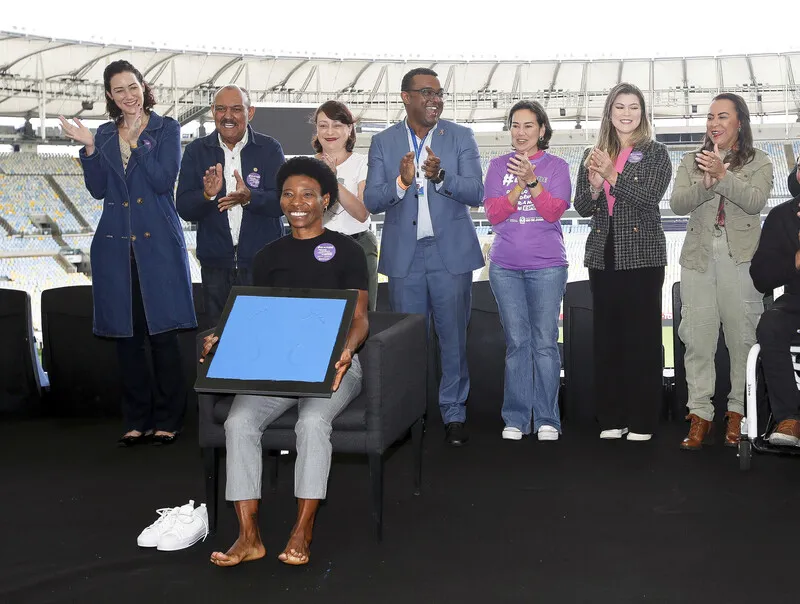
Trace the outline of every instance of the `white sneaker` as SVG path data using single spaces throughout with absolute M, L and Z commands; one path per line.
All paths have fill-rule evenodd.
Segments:
M 187 513 L 184 508 L 178 513 L 171 527 L 161 535 L 157 545 L 158 551 L 175 551 L 187 548 L 201 540 L 205 540 L 208 534 L 208 516 L 205 503 Z
M 620 439 L 629 432 L 628 428 L 619 428 L 617 429 L 613 429 L 605 430 L 601 431 L 600 436 L 601 439 Z
M 554 441 L 558 440 L 559 436 L 558 430 L 549 425 L 542 425 L 538 430 L 537 435 L 538 441 Z
M 137 538 L 137 544 L 141 547 L 157 547 L 159 540 L 163 533 L 170 529 L 173 525 L 180 512 L 191 514 L 194 509 L 194 501 L 190 499 L 189 503 L 181 507 L 167 508 L 156 509 L 159 517 L 154 523 L 144 529 Z
M 768 438 L 768 442 L 773 445 L 784 446 L 800 446 L 800 439 L 791 435 L 781 433 L 774 431 Z
M 632 441 L 648 441 L 652 438 L 652 434 L 642 433 L 629 432 L 627 436 L 627 440 Z
M 508 427 L 508 426 L 503 429 L 502 438 L 508 440 L 521 440 L 523 435 L 520 429 L 513 427 Z

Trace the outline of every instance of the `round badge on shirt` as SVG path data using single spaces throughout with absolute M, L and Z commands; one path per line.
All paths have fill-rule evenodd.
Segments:
M 336 254 L 336 250 L 335 246 L 329 243 L 320 243 L 314 250 L 314 255 L 317 260 L 321 262 L 327 262 L 331 260 Z
M 261 175 L 256 172 L 251 172 L 246 179 L 247 184 L 252 188 L 256 188 L 260 185 Z
M 639 163 L 643 158 L 643 153 L 640 151 L 634 151 L 630 153 L 628 160 L 629 163 Z

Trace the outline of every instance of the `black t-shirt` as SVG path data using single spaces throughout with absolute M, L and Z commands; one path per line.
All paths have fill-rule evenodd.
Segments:
M 345 289 L 368 290 L 368 272 L 365 254 L 362 247 L 349 236 L 326 229 L 320 236 L 310 239 L 296 239 L 290 234 L 268 244 L 255 255 L 253 266 L 253 285 L 263 287 L 278 287 L 328 289 Z

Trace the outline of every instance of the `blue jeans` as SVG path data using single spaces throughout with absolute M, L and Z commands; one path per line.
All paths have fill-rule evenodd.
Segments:
M 561 431 L 558 397 L 560 378 L 560 359 L 557 342 L 560 306 L 565 290 L 567 275 L 567 266 L 530 270 L 508 270 L 491 262 L 489 272 L 490 284 L 497 302 L 506 340 L 504 395 L 502 416 L 506 426 L 518 428 L 525 434 L 530 434 L 532 416 L 534 433 L 543 425 L 549 425 Z

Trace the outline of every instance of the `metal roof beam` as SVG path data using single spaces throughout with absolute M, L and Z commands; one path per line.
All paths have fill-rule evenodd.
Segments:
M 367 63 L 361 68 L 350 82 L 343 88 L 337 91 L 339 94 L 343 93 L 348 92 L 355 87 L 358 81 L 368 68 L 373 64 Z
M 499 62 L 495 62 L 492 66 L 488 75 L 483 85 L 478 91 L 483 91 L 488 90 L 495 73 L 497 70 L 500 64 Z
M 167 64 L 173 59 L 180 55 L 182 53 L 172 53 L 166 57 L 156 62 L 149 67 L 143 72 L 143 76 L 145 80 L 149 82 L 157 80 L 158 76 L 160 76 L 164 69 Z M 157 68 L 161 68 L 157 76 L 151 79 L 149 76 L 150 72 Z
M 788 54 L 784 56 L 785 62 L 787 75 L 788 89 L 795 92 L 797 88 L 794 75 L 790 57 Z M 800 101 L 798 99 L 796 94 L 790 94 L 791 98 L 793 98 L 796 108 L 798 112 L 798 117 L 800 117 Z
M 691 115 L 691 111 L 689 95 L 688 70 L 687 63 L 684 57 L 681 62 L 682 70 L 682 84 L 684 100 L 684 113 L 688 120 Z
M 24 55 L 15 59 L 11 62 L 4 65 L 0 66 L 0 73 L 6 72 L 14 65 L 25 59 L 38 55 L 51 50 L 56 50 L 56 49 L 75 45 L 71 42 L 67 42 L 46 48 L 39 49 L 30 53 Z
M 388 71 L 388 66 L 384 65 L 381 70 L 379 76 L 376 80 L 375 84 L 366 102 L 362 104 L 362 108 L 356 118 L 357 122 L 369 108 L 372 104 Z
M 759 90 L 759 85 L 756 79 L 752 63 L 751 57 L 748 55 L 746 59 L 751 83 L 755 90 L 757 106 L 759 115 L 763 115 L 763 107 L 762 96 Z
M 307 60 L 303 60 L 291 69 L 284 79 L 269 89 L 276 90 L 284 87 L 291 77 L 302 67 L 309 61 Z
M 545 92 L 544 97 L 544 101 L 543 105 L 546 110 L 549 106 L 549 101 L 552 94 L 555 90 L 555 87 L 562 62 L 558 61 L 555 65 L 552 77 L 548 88 Z M 585 70 L 585 63 L 584 68 Z
M 237 63 L 242 61 L 244 57 L 240 56 L 235 58 L 228 62 L 219 69 L 209 78 L 208 77 L 207 83 L 213 86 L 216 85 L 216 81 L 224 72 Z M 235 81 L 235 79 L 231 81 Z

